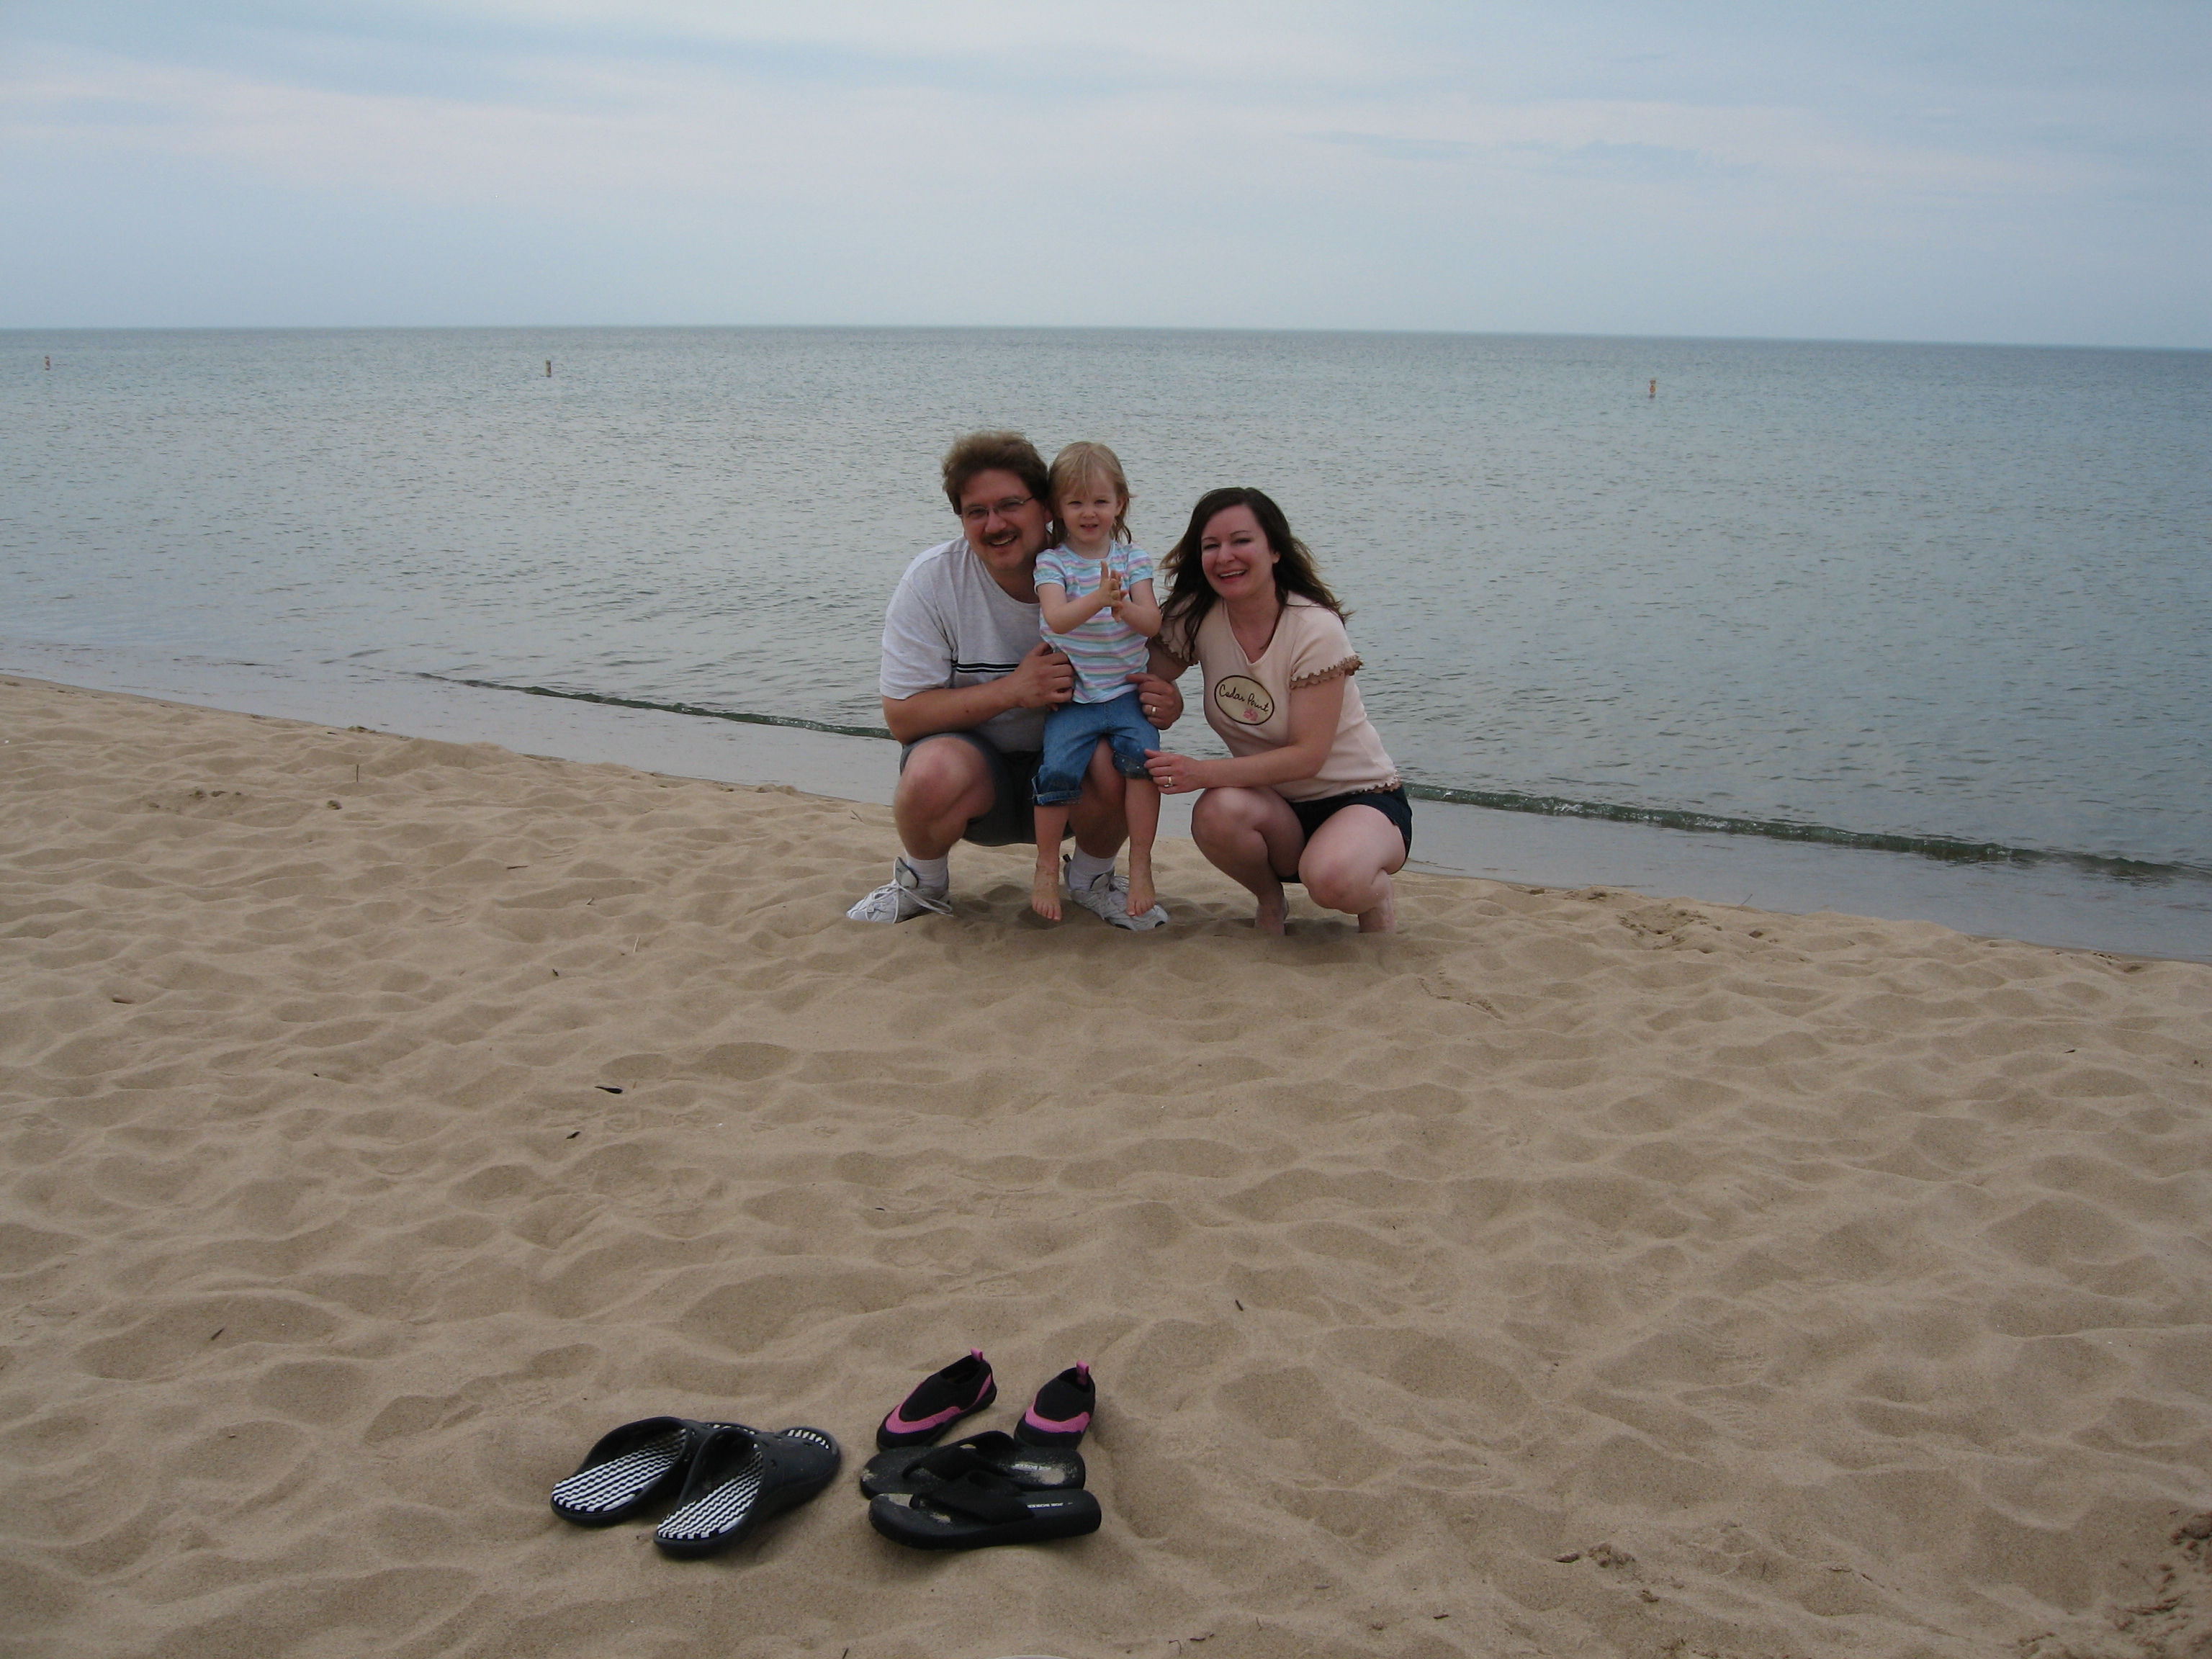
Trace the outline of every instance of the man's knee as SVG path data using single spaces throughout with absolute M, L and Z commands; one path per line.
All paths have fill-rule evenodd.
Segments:
M 988 797 L 994 792 L 988 763 L 971 744 L 957 738 L 940 740 L 923 739 L 907 757 L 896 786 L 896 797 L 898 805 L 924 811 L 946 811 L 979 794 Z M 977 812 L 988 806 L 987 799 Z

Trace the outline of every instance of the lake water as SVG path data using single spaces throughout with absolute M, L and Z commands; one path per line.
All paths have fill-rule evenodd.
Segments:
M 1408 777 L 1435 793 L 1496 805 L 1987 860 L 2050 860 L 2149 890 L 2212 879 L 2212 354 L 1600 338 L 1157 331 L 599 330 L 0 333 L 0 641 L 264 662 L 294 672 L 381 671 L 852 728 L 878 727 L 874 654 L 884 599 L 912 553 L 953 532 L 935 463 L 953 434 L 984 424 L 1111 442 L 1132 475 L 1139 544 L 1164 553 L 1204 489 L 1238 482 L 1273 493 L 1350 607 L 1369 708 Z

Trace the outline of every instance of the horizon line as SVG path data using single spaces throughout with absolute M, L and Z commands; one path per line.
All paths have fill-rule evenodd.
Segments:
M 661 323 L 473 323 L 152 324 L 0 325 L 0 335 L 98 334 L 457 332 L 706 331 L 1012 333 L 1173 333 L 1639 341 L 1684 343 L 1831 345 L 2212 354 L 2212 344 L 2128 344 L 2075 341 L 1975 340 L 1875 336 L 1613 332 L 1594 330 L 1469 329 L 1174 324 L 1022 324 L 709 322 Z

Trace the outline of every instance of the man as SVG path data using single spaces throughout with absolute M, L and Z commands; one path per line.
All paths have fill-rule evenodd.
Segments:
M 943 459 L 944 488 L 964 533 L 917 556 L 901 579 L 885 615 L 879 684 L 886 726 L 904 747 L 893 807 L 903 854 L 894 861 L 893 879 L 852 907 L 851 920 L 895 923 L 927 912 L 948 913 L 949 851 L 958 839 L 994 847 L 1034 841 L 1030 788 L 1047 711 L 1073 696 L 1073 671 L 1066 657 L 1042 642 L 1033 568 L 1047 544 L 1051 518 L 1047 467 L 1033 445 L 1014 432 L 979 432 L 959 440 Z M 1076 849 L 1063 863 L 1070 899 L 1115 926 L 1141 932 L 1165 923 L 1164 908 L 1128 916 L 1126 881 L 1113 867 L 1126 835 L 1121 779 L 1102 749 L 1069 815 Z M 1148 674 L 1137 681 L 1145 714 L 1157 728 L 1171 725 L 1182 710 L 1174 684 Z

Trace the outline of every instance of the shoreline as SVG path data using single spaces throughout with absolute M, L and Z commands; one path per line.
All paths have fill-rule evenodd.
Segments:
M 49 684 L 0 676 L 0 1268 L 13 1292 L 0 1414 L 17 1500 L 0 1544 L 17 1646 L 35 1657 L 355 1650 L 492 1659 L 640 1650 L 769 1659 L 1201 1651 L 1210 1659 L 1917 1653 L 1933 1659 L 2150 1659 L 2212 1641 L 2211 968 L 1969 938 L 1948 928 L 1408 873 L 1394 936 L 1304 913 L 1289 940 L 1255 939 L 1239 895 L 1180 841 L 1158 856 L 1174 927 L 1146 935 L 1028 921 L 1026 849 L 976 849 L 947 915 L 867 928 L 841 915 L 890 832 L 882 805 Z M 1085 1455 L 1106 1527 L 1067 1544 L 924 1558 L 875 1536 L 852 1486 L 877 1419 L 923 1375 L 975 1346 L 999 1369 L 1002 1428 L 1045 1376 L 1087 1360 L 1102 1391 Z M 644 1522 L 587 1533 L 554 1518 L 546 1493 L 613 1425 L 664 1413 L 826 1429 L 847 1448 L 837 1483 L 716 1561 L 663 1560 Z
M 2157 959 L 2212 963 L 2212 883 L 2172 882 L 2154 890 L 2060 865 L 1955 864 L 1908 854 L 1489 809 L 1425 799 L 1417 805 L 1413 869 L 1550 888 L 1603 887 L 1798 915 L 1829 911 L 1897 921 L 1933 921 L 1972 935 Z M 287 667 L 111 647 L 70 647 L 0 639 L 0 672 L 63 684 L 273 717 L 378 727 L 454 742 L 489 741 L 520 752 L 630 764 L 672 775 L 747 785 L 778 783 L 842 799 L 887 805 L 896 767 L 887 741 L 632 708 L 335 664 Z M 1164 799 L 1161 835 L 1188 837 L 1189 801 Z

